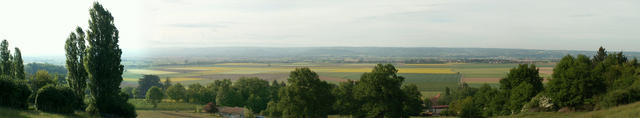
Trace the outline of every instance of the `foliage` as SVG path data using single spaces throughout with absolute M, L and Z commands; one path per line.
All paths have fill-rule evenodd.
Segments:
M 12 64 L 14 64 L 10 61 L 12 61 L 9 49 L 8 50 L 8 45 L 9 45 L 7 40 L 5 38 L 0 44 L 0 66 L 1 72 L 0 70 L 0 75 L 13 75 Z
M 524 105 L 522 110 L 520 111 L 523 112 L 548 112 L 553 111 L 554 104 L 550 101 L 553 101 L 548 97 L 544 95 L 546 94 L 541 93 L 532 98 L 529 102 Z
M 127 103 L 128 98 L 124 92 L 121 96 L 119 87 L 122 80 L 122 76 L 124 67 L 121 63 L 121 57 L 122 51 L 118 44 L 119 32 L 113 23 L 114 18 L 109 11 L 103 8 L 101 4 L 95 2 L 93 6 L 89 11 L 90 15 L 89 28 L 87 35 L 88 46 L 85 52 L 86 56 L 84 62 L 85 69 L 87 70 L 89 77 L 88 87 L 90 90 L 91 94 L 89 106 L 87 109 L 89 112 L 94 114 L 98 113 L 104 116 L 117 117 L 137 117 L 133 105 Z
M 270 100 L 270 89 L 269 82 L 265 80 L 260 79 L 256 77 L 246 78 L 248 77 L 242 77 L 236 81 L 233 85 L 233 87 L 238 89 L 239 95 L 244 102 L 244 106 L 249 109 L 254 113 L 258 113 L 263 110 L 266 109 L 268 101 Z
M 347 80 L 349 81 L 339 83 L 337 87 L 332 90 L 332 94 L 337 97 L 336 98 L 334 105 L 333 103 L 333 108 L 338 114 L 343 115 L 347 115 L 354 114 L 359 111 L 358 110 L 360 106 L 357 105 L 359 105 L 358 101 L 354 98 L 353 94 L 353 90 L 355 86 L 355 82 L 351 80 Z
M 230 80 L 227 79 L 222 81 L 222 84 L 220 84 L 218 89 L 216 97 L 215 96 L 217 105 L 224 106 L 242 106 L 243 101 L 244 102 L 236 89 L 231 87 L 231 83 Z
M 603 91 L 602 82 L 595 78 L 591 76 L 591 71 L 592 67 L 591 62 L 587 57 L 583 55 L 578 55 L 576 59 L 572 55 L 568 55 L 563 57 L 561 61 L 557 63 L 556 67 L 554 69 L 553 78 L 547 85 L 547 93 L 548 95 L 558 107 L 574 107 L 581 106 L 585 104 L 591 104 L 592 98 L 595 95 Z
M 172 86 L 171 81 L 169 77 L 167 77 L 164 82 L 162 86 L 162 89 L 165 90 L 169 87 Z
M 203 110 L 207 113 L 217 113 L 218 111 L 217 107 L 215 103 L 210 102 L 206 104 L 203 108 Z
M 22 109 L 27 109 L 28 107 L 28 99 L 31 94 L 31 91 L 26 83 L 23 81 L 9 79 L 7 76 L 0 76 L 0 90 L 2 90 L 2 92 L 0 92 L 0 106 L 15 108 Z
M 164 96 L 163 92 L 162 91 L 159 87 L 155 86 L 154 86 L 150 88 L 146 94 L 145 100 L 150 103 L 153 104 L 153 108 L 156 108 L 158 103 L 160 103 L 162 100 Z
M 404 87 L 403 85 L 402 90 L 404 94 L 405 92 L 406 98 L 403 102 L 404 105 L 403 110 L 405 113 L 405 115 L 416 116 L 420 114 L 423 110 L 423 102 L 421 99 L 422 95 L 421 94 L 419 90 L 418 92 L 417 86 L 414 84 L 410 84 L 405 86 Z
M 31 84 L 32 91 L 37 91 L 42 87 L 49 84 L 55 84 L 55 83 L 52 76 L 45 70 L 41 70 L 37 72 L 36 73 L 34 77 L 30 82 Z
M 24 66 L 23 62 L 24 63 L 22 58 L 20 49 L 16 47 L 14 51 L 13 62 L 12 68 L 13 66 L 13 74 L 14 78 L 22 80 L 26 79 L 25 78 L 25 73 Z
M 309 117 L 313 118 L 322 117 L 327 117 L 331 109 L 331 106 L 334 100 L 334 98 L 330 91 L 331 87 L 328 83 L 319 79 L 319 76 L 308 68 L 297 68 L 291 72 L 288 81 L 288 85 L 280 90 L 279 94 L 280 98 L 277 105 L 282 112 L 282 116 L 286 118 L 291 117 Z
M 511 112 L 514 113 L 519 113 L 523 107 L 524 104 L 530 101 L 530 99 L 536 95 L 534 86 L 531 85 L 531 84 L 524 82 L 518 86 L 512 89 L 510 94 L 509 103 L 509 109 L 511 109 Z
M 404 77 L 397 75 L 398 70 L 394 66 L 390 64 L 382 65 L 384 64 L 379 64 L 369 73 L 364 73 L 361 77 L 360 81 L 356 85 L 353 92 L 356 99 L 362 103 L 362 104 L 359 110 L 354 116 L 359 117 L 408 117 L 403 110 L 404 106 L 403 102 L 406 98 L 406 96 L 401 89 L 402 82 L 404 81 Z
M 464 99 L 457 100 L 451 103 L 449 111 L 451 111 L 452 112 L 448 112 L 452 115 L 457 115 L 463 118 L 478 118 L 483 116 L 480 111 L 482 110 L 475 106 L 475 105 L 472 97 L 467 97 Z
M 48 85 L 43 87 L 37 91 L 37 93 L 35 103 L 36 109 L 41 111 L 48 112 L 60 113 L 65 114 L 72 114 L 80 102 L 75 99 L 68 99 L 71 98 L 75 98 L 75 94 L 73 90 L 72 89 L 68 87 L 56 86 L 50 84 Z
M 163 87 L 163 85 L 164 84 L 160 83 L 160 78 L 156 75 L 143 75 L 143 77 L 138 80 L 138 94 L 136 94 L 136 95 L 141 97 L 146 95 L 146 93 L 151 87 L 155 86 L 159 87 Z M 168 90 L 166 89 L 161 89 L 164 90 Z
M 185 96 L 186 90 L 184 86 L 182 84 L 178 83 L 177 84 L 169 87 L 166 91 L 167 95 L 169 98 L 174 100 L 174 101 L 178 102 L 182 99 L 183 100 L 185 100 Z
M 83 63 L 84 63 L 85 51 L 86 47 L 85 42 L 85 34 L 81 27 L 77 27 L 75 33 L 73 32 L 70 33 L 69 38 L 67 38 L 65 46 L 66 56 L 66 62 L 68 81 L 68 85 L 72 88 L 74 92 L 76 97 L 76 101 L 83 104 L 85 94 L 86 86 L 88 75 Z M 83 109 L 84 105 L 81 104 L 75 108 Z
M 133 95 L 135 94 L 132 93 L 134 89 L 133 87 L 128 86 L 123 88 L 122 87 L 121 92 L 122 92 L 128 95 L 129 98 L 133 98 Z
M 24 68 L 25 72 L 29 75 L 33 75 L 33 74 L 37 73 L 37 71 L 41 70 L 45 70 L 51 73 L 55 73 L 65 75 L 69 74 L 64 66 L 56 65 L 45 63 L 37 63 L 33 62 L 25 65 Z

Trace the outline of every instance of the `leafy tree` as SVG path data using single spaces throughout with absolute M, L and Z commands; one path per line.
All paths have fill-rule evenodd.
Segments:
M 607 56 L 607 52 L 606 49 L 601 46 L 598 50 L 596 54 L 593 58 L 594 63 L 598 63 L 603 61 L 605 60 Z
M 482 116 L 487 117 L 489 117 L 501 115 L 506 115 L 510 113 L 510 112 L 506 107 L 506 103 L 507 99 L 503 96 L 507 95 L 502 92 L 501 92 L 497 89 L 493 88 L 487 84 L 483 84 L 485 85 L 481 86 L 473 97 L 474 102 L 479 106 L 477 107 L 481 109 L 485 112 L 482 112 Z
M 0 65 L 2 70 L 0 74 L 2 75 L 9 76 L 13 75 L 12 72 L 12 65 L 10 52 L 8 48 L 8 42 L 5 38 L 0 44 L 0 64 L 3 64 L 1 65 Z
M 354 114 L 359 111 L 358 110 L 360 106 L 359 105 L 358 100 L 357 102 L 353 95 L 353 90 L 355 86 L 355 82 L 351 80 L 347 80 L 349 81 L 339 83 L 337 87 L 332 90 L 332 94 L 337 97 L 336 98 L 335 102 L 333 105 L 333 109 L 339 113 L 337 114 L 344 115 L 349 115 Z
M 133 88 L 132 92 L 131 90 L 132 96 L 134 99 L 138 97 L 135 96 L 139 94 L 139 90 L 137 90 L 137 86 L 136 88 Z
M 155 86 L 153 86 L 146 92 L 146 96 L 145 100 L 150 103 L 153 104 L 153 108 L 156 108 L 158 103 L 160 103 L 162 100 L 164 96 L 164 95 L 162 91 L 159 87 Z
M 14 73 L 13 71 L 14 77 L 14 78 L 22 80 L 26 79 L 25 78 L 25 74 L 23 60 L 22 58 L 20 49 L 16 47 L 14 51 L 13 62 L 13 67 Z
M 331 109 L 331 106 L 335 98 L 331 95 L 330 88 L 331 87 L 327 82 L 319 80 L 319 76 L 308 68 L 297 68 L 291 72 L 288 81 L 288 85 L 280 90 L 280 99 L 277 105 L 282 112 L 282 116 L 286 118 L 290 117 L 303 118 L 309 117 L 312 118 L 323 117 L 327 117 Z
M 160 83 L 160 78 L 156 75 L 143 75 L 143 77 L 138 80 L 138 89 L 139 91 L 137 95 L 140 96 L 144 96 L 146 95 L 146 91 L 152 87 L 155 86 L 159 87 L 163 87 L 163 85 L 164 84 Z M 162 90 L 166 90 L 168 89 L 164 89 Z
M 133 98 L 134 94 L 132 93 L 134 89 L 133 87 L 128 86 L 123 88 L 122 87 L 121 91 L 129 96 L 129 98 Z
M 247 100 L 246 105 L 245 103 L 246 108 L 250 110 L 252 114 L 253 113 L 259 113 L 265 109 L 266 109 L 268 101 L 266 98 L 262 98 L 261 96 L 253 94 L 251 94 Z
M 539 76 L 539 69 L 534 65 L 523 64 L 519 64 L 518 67 L 512 68 L 509 72 L 506 77 L 500 80 L 500 88 L 504 90 L 509 91 L 524 82 L 529 84 L 533 86 L 533 89 L 532 89 L 534 93 L 538 93 L 544 89 L 542 84 L 543 78 Z
M 78 105 L 75 105 L 80 103 L 74 99 L 69 99 L 67 98 L 72 98 L 76 97 L 72 89 L 68 87 L 56 86 L 50 84 L 48 85 L 43 87 L 37 91 L 37 94 L 35 102 L 36 109 L 39 110 L 46 112 L 51 112 L 67 114 L 71 114 Z
M 185 98 L 186 89 L 185 88 L 182 84 L 178 83 L 177 84 L 172 86 L 168 88 L 167 88 L 166 92 L 169 98 L 173 99 L 174 101 L 179 102 L 180 100 L 181 99 L 186 101 Z
M 75 32 L 70 33 L 69 38 L 67 38 L 65 46 L 66 56 L 66 63 L 68 80 L 69 86 L 74 92 L 76 96 L 76 102 L 83 103 L 85 95 L 86 85 L 88 77 L 88 74 L 84 66 L 84 60 L 85 54 L 84 52 L 86 48 L 85 41 L 85 34 L 81 27 L 77 27 Z M 76 108 L 81 109 L 85 106 L 81 104 Z
M 198 83 L 194 83 L 196 84 L 192 84 L 188 85 L 187 90 L 186 88 L 185 102 L 190 102 L 199 103 L 203 101 L 202 94 L 200 94 L 201 89 L 204 89 L 204 87 Z
M 269 101 L 270 93 L 269 94 L 270 90 L 269 82 L 265 80 L 260 79 L 256 77 L 252 77 L 248 78 L 246 77 L 242 77 L 236 81 L 233 85 L 234 88 L 237 88 L 240 96 L 243 101 L 244 106 L 251 110 L 255 113 L 258 113 L 263 110 L 266 109 L 267 103 Z M 251 99 L 251 95 L 253 95 L 253 99 Z M 251 105 L 247 104 L 251 103 Z
M 363 102 L 358 113 L 353 116 L 360 117 L 409 117 L 404 115 L 403 106 L 404 108 L 403 100 L 406 99 L 406 95 L 404 93 L 401 89 L 402 82 L 404 81 L 404 77 L 397 75 L 397 69 L 393 65 L 389 64 L 384 65 L 379 64 L 369 73 L 364 73 L 361 77 L 360 81 L 356 85 L 354 89 L 354 96 L 357 100 Z
M 452 106 L 451 110 L 453 110 L 462 118 L 478 118 L 482 117 L 481 111 L 482 110 L 475 106 L 475 105 L 472 97 L 467 97 L 467 98 L 459 100 L 456 101 L 452 103 L 451 108 Z
M 405 113 L 405 115 L 415 116 L 419 115 L 422 111 L 424 107 L 421 105 L 423 105 L 423 101 L 421 100 L 422 96 L 420 92 L 415 84 L 410 84 L 402 87 L 402 91 L 406 94 L 406 98 L 403 102 L 404 106 L 403 109 Z
M 217 105 L 224 106 L 243 106 L 241 105 L 243 102 L 239 92 L 235 90 L 235 89 L 231 87 L 230 80 L 226 79 L 221 82 L 224 84 L 219 85 L 219 86 L 216 97 L 216 101 Z
M 122 76 L 124 67 L 121 63 L 121 57 L 122 51 L 118 46 L 119 32 L 114 23 L 114 19 L 110 12 L 102 7 L 103 6 L 96 1 L 90 11 L 89 29 L 87 35 L 88 46 L 86 50 L 84 64 L 89 76 L 88 88 L 90 88 L 91 98 L 87 111 L 93 114 L 97 114 L 98 113 L 104 116 L 131 117 L 135 117 L 137 116 L 131 104 L 127 103 L 127 99 L 126 95 L 120 96 L 120 85 L 122 81 Z
M 547 87 L 547 91 L 548 95 L 552 100 L 557 107 L 567 107 L 574 108 L 586 104 L 593 104 L 588 101 L 593 101 L 592 97 L 597 94 L 601 92 L 603 87 L 599 87 L 603 82 L 592 77 L 591 72 L 592 67 L 591 62 L 588 57 L 582 55 L 578 55 L 576 59 L 572 55 L 567 55 L 561 59 L 561 61 L 557 63 L 554 69 L 554 73 L 552 75 L 553 79 L 548 82 Z
M 34 77 L 32 81 L 31 79 L 31 85 L 32 91 L 37 91 L 42 87 L 49 84 L 55 84 L 54 80 L 53 82 L 53 77 L 51 77 L 51 76 L 48 72 L 44 70 L 37 71 Z
M 267 107 L 263 112 L 262 110 L 261 114 L 272 117 L 281 117 L 282 115 L 282 110 L 278 103 L 274 101 L 269 101 L 271 102 L 268 102 Z
M 512 113 L 519 113 L 523 107 L 524 104 L 530 101 L 530 99 L 534 97 L 537 93 L 536 94 L 534 89 L 536 89 L 530 84 L 525 82 L 523 83 L 511 90 L 511 92 L 509 102 L 509 108 L 510 108 Z

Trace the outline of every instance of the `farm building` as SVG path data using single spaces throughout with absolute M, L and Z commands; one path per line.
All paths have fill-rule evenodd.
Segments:
M 240 107 L 218 107 L 219 111 L 219 114 L 223 116 L 225 118 L 243 118 L 244 116 L 244 108 Z

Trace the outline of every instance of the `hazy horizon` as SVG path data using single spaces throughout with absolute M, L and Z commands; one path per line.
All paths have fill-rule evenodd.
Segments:
M 591 51 L 601 46 L 613 51 L 640 51 L 640 40 L 636 39 L 637 31 L 640 31 L 639 1 L 626 0 L 616 1 L 599 1 L 593 0 L 571 1 L 522 1 L 426 0 L 388 1 L 380 0 L 322 1 L 261 0 L 257 1 L 183 0 L 150 0 L 136 1 L 114 0 L 105 1 L 97 0 L 114 15 L 116 27 L 120 30 L 120 45 L 125 54 L 133 52 L 143 54 L 146 49 L 161 48 L 216 47 L 431 47 L 476 48 L 536 49 L 545 50 L 580 50 Z M 0 1 L 0 12 L 4 20 L 0 24 L 0 39 L 8 39 L 11 51 L 15 47 L 19 47 L 25 56 L 52 55 L 64 55 L 64 43 L 70 32 L 77 26 L 87 29 L 88 11 L 94 1 L 76 0 L 63 1 L 25 0 L 23 1 Z

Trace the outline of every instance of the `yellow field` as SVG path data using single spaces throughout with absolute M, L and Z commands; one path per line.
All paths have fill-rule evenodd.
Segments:
M 223 63 L 219 64 L 214 64 L 217 65 L 224 65 L 239 66 L 266 66 L 269 64 L 257 63 Z
M 170 80 L 176 82 L 187 81 L 200 80 L 204 80 L 201 78 L 170 78 Z
M 163 71 L 156 70 L 140 69 L 130 69 L 126 71 L 129 72 L 139 74 L 151 74 L 156 75 L 169 74 L 173 74 L 177 72 Z

